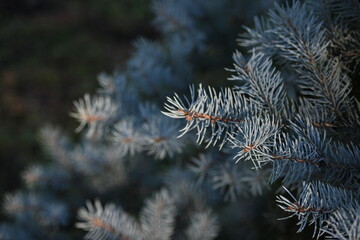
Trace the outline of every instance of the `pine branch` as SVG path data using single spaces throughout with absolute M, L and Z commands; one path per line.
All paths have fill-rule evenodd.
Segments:
M 359 205 L 355 206 L 352 206 L 349 208 L 342 209 L 335 212 L 331 215 L 327 221 L 327 226 L 320 230 L 326 233 L 331 237 L 336 239 L 347 240 L 358 240 L 360 237 L 360 209 Z
M 189 228 L 186 230 L 187 239 L 192 240 L 211 240 L 215 238 L 216 237 L 219 230 L 218 221 L 212 214 L 209 210 L 208 211 L 195 213 L 189 218 L 191 219 Z
M 283 56 L 294 63 L 295 70 L 299 73 L 303 80 L 301 84 L 303 94 L 310 96 L 315 96 L 314 101 L 328 104 L 332 112 L 339 118 L 344 120 L 342 111 L 345 107 L 343 106 L 352 100 L 348 96 L 351 90 L 349 79 L 345 73 L 341 63 L 336 59 L 331 59 L 328 57 L 327 48 L 330 43 L 326 38 L 325 31 L 319 19 L 315 17 L 312 13 L 306 10 L 305 4 L 302 5 L 298 2 L 294 2 L 293 6 L 285 8 L 277 7 L 275 11 L 270 12 L 270 16 L 272 21 L 280 26 L 274 29 L 274 34 L 281 36 L 277 46 L 284 52 Z
M 168 103 L 164 104 L 167 111 L 162 113 L 173 118 L 185 118 L 187 122 L 186 126 L 180 130 L 182 136 L 195 128 L 197 129 L 197 142 L 202 143 L 210 131 L 210 135 L 206 140 L 208 146 L 212 144 L 214 145 L 220 140 L 220 147 L 223 146 L 226 141 L 226 134 L 236 131 L 236 126 L 244 120 L 244 118 L 250 114 L 251 110 L 256 111 L 252 103 L 244 98 L 245 97 L 229 89 L 225 89 L 218 93 L 210 87 L 207 92 L 200 84 L 196 94 L 193 86 L 191 89 L 191 100 L 186 99 L 186 104 L 175 94 L 173 99 L 167 97 Z
M 236 52 L 233 56 L 235 70 L 230 70 L 238 74 L 232 76 L 229 80 L 236 80 L 244 84 L 234 88 L 238 90 L 243 94 L 249 95 L 261 108 L 266 109 L 272 114 L 276 114 L 280 113 L 284 105 L 285 95 L 283 88 L 283 80 L 280 75 L 280 72 L 276 71 L 273 66 L 272 61 L 261 52 L 253 52 L 249 61 L 246 61 L 242 54 L 240 52 Z
M 74 101 L 75 111 L 70 113 L 70 117 L 71 116 L 77 119 L 81 123 L 75 131 L 80 132 L 87 124 L 89 127 L 87 134 L 88 137 L 94 136 L 95 132 L 101 130 L 101 125 L 115 115 L 117 110 L 117 106 L 113 103 L 109 97 L 102 97 L 98 96 L 92 99 L 91 99 L 89 94 L 85 94 L 84 99 L 77 100 L 79 101 Z
M 291 212 L 291 215 L 283 219 L 286 219 L 297 215 L 299 228 L 298 232 L 302 232 L 307 224 L 315 224 L 314 235 L 318 237 L 324 233 L 318 229 L 325 225 L 325 222 L 333 212 L 344 208 L 353 206 L 356 202 L 351 192 L 340 189 L 327 184 L 324 184 L 319 182 L 311 183 L 303 183 L 303 190 L 298 200 L 285 188 L 286 192 L 287 191 L 293 200 L 290 200 L 282 196 L 277 196 L 277 201 L 280 208 L 287 212 Z
M 263 157 L 268 155 L 273 144 L 271 140 L 280 130 L 282 126 L 273 119 L 266 116 L 262 117 L 258 117 L 254 116 L 254 117 L 247 119 L 242 126 L 238 126 L 237 134 L 229 135 L 229 140 L 232 144 L 232 148 L 240 149 L 235 156 L 236 162 L 243 160 L 247 161 L 251 160 L 256 168 L 261 168 L 262 165 L 268 163 L 270 159 Z
M 158 193 L 151 199 L 146 201 L 146 205 L 143 209 L 140 215 L 140 219 L 143 233 L 144 233 L 144 238 L 150 240 L 166 240 L 170 239 L 174 232 L 174 228 L 176 209 L 174 202 L 168 191 L 163 189 Z
M 77 223 L 76 227 L 89 231 L 84 238 L 91 239 L 98 239 L 137 240 L 143 239 L 140 227 L 135 220 L 113 204 L 109 204 L 103 207 L 97 199 L 93 204 L 87 201 L 87 208 L 81 208 L 78 212 L 79 218 L 82 222 Z

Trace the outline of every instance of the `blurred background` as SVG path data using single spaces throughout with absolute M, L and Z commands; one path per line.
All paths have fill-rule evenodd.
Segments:
M 141 35 L 151 39 L 156 38 L 158 34 L 151 26 L 152 13 L 149 7 L 150 0 L 90 0 L 86 1 L 78 0 L 63 1 L 57 0 L 0 0 L 0 161 L 0 198 L 2 202 L 4 192 L 14 191 L 21 184 L 20 173 L 25 167 L 35 162 L 45 162 L 50 160 L 42 151 L 38 138 L 38 132 L 43 125 L 50 124 L 61 126 L 67 134 L 74 134 L 74 130 L 77 124 L 69 115 L 73 105 L 72 101 L 82 96 L 87 92 L 93 93 L 98 85 L 96 78 L 99 73 L 104 72 L 111 73 L 116 67 L 121 67 L 131 53 L 133 41 Z

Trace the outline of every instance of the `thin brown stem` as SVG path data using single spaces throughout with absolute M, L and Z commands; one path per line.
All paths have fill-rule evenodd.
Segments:
M 232 123 L 240 123 L 241 121 L 241 120 L 229 118 L 223 118 L 210 115 L 206 114 L 198 113 L 194 111 L 188 111 L 180 109 L 178 109 L 178 111 L 183 113 L 185 117 L 186 120 L 191 121 L 195 118 L 206 119 L 210 120 L 212 124 L 213 123 L 217 122 Z
M 315 212 L 320 213 L 329 212 L 325 209 L 310 207 L 305 207 L 301 206 L 298 202 L 294 202 L 295 207 L 293 206 L 288 206 L 289 211 L 290 210 L 293 210 L 300 213 Z
M 326 166 L 328 165 L 323 162 L 325 161 L 318 161 L 321 159 L 313 159 L 311 160 L 301 159 L 293 157 L 286 157 L 273 154 L 271 155 L 271 159 L 276 160 L 280 159 L 283 160 L 293 161 L 299 163 L 307 163 L 313 165 L 317 165 L 315 166 L 322 167 Z
M 129 237 L 125 236 L 122 234 L 116 232 L 115 228 L 114 228 L 100 219 L 98 218 L 92 218 L 91 220 L 91 224 L 95 227 L 101 228 L 105 230 L 107 232 L 111 233 L 116 236 L 119 240 L 132 240 Z

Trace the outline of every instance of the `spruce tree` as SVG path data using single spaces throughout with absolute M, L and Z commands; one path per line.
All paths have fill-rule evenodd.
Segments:
M 255 1 L 251 7 L 249 1 L 154 0 L 152 6 L 155 16 L 154 23 L 162 37 L 157 40 L 140 39 L 134 43 L 135 51 L 125 66 L 111 74 L 101 73 L 98 78 L 100 87 L 95 95 L 87 94 L 74 102 L 74 109 L 70 114 L 79 124 L 80 142 L 74 142 L 57 127 L 45 126 L 40 133 L 44 148 L 53 160 L 50 164 L 31 166 L 23 174 L 25 188 L 5 196 L 3 207 L 10 220 L 0 225 L 0 239 L 137 239 L 291 239 L 296 237 L 296 229 L 291 227 L 289 232 L 286 228 L 295 223 L 281 220 L 295 217 L 297 232 L 310 231 L 312 238 L 360 239 L 359 173 L 360 169 L 360 106 L 351 84 L 359 78 L 359 41 L 360 3 L 354 0 L 277 1 Z M 269 13 L 254 19 L 254 27 L 239 28 L 240 24 L 250 24 L 252 16 L 261 14 L 270 7 Z M 237 50 L 235 38 L 239 32 Z

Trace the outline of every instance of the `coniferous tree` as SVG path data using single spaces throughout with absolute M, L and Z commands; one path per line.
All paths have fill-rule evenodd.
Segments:
M 240 19 L 239 13 L 248 1 L 155 0 L 152 5 L 155 15 L 154 23 L 163 36 L 157 42 L 141 38 L 135 44 L 135 51 L 124 68 L 110 75 L 100 74 L 98 80 L 101 88 L 92 96 L 88 94 L 74 102 L 74 110 L 69 114 L 80 123 L 76 131 L 83 133 L 79 143 L 72 143 L 58 128 L 46 127 L 41 132 L 42 143 L 54 161 L 47 165 L 32 166 L 24 172 L 25 189 L 7 195 L 2 208 L 14 221 L 0 225 L 0 239 L 77 239 L 85 235 L 86 239 L 206 239 L 289 239 L 277 218 L 297 217 L 298 232 L 313 224 L 313 237 L 325 236 L 337 239 L 360 239 L 359 175 L 360 167 L 360 104 L 352 94 L 351 80 L 358 79 L 360 3 L 352 0 L 331 0 L 295 1 L 275 4 L 266 16 L 255 19 L 254 28 L 247 28 L 238 40 L 239 46 L 249 49 L 248 54 L 237 51 L 233 54 L 234 67 L 229 67 L 227 54 L 235 48 L 235 35 L 240 32 L 239 23 L 249 23 L 248 17 L 259 14 L 270 6 L 272 1 L 258 1 L 258 6 L 249 7 L 251 14 Z M 212 77 L 218 75 L 217 70 L 226 67 L 230 74 L 229 81 L 220 81 Z M 201 84 L 190 88 L 190 97 L 182 97 L 190 83 Z M 168 99 L 162 114 L 160 106 L 173 91 L 179 93 Z M 232 86 L 219 89 L 202 86 L 206 84 Z M 278 215 L 277 209 L 287 211 L 288 215 Z M 75 231 L 74 226 L 87 232 Z M 189 131 L 197 132 L 195 137 Z
M 270 183 L 281 182 L 286 192 L 278 196 L 276 201 L 279 207 L 290 214 L 287 218 L 296 216 L 300 232 L 308 225 L 314 225 L 314 237 L 318 237 L 326 233 L 330 237 L 338 239 L 359 239 L 360 235 L 360 187 L 359 183 L 360 163 L 359 134 L 360 124 L 360 104 L 352 94 L 352 81 L 358 78 L 359 16 L 360 5 L 358 1 L 295 1 L 282 5 L 277 5 L 263 18 L 256 18 L 254 29 L 246 28 L 246 33 L 239 38 L 239 44 L 249 48 L 249 58 L 237 51 L 233 54 L 234 67 L 228 70 L 233 74 L 228 80 L 236 81 L 235 86 L 218 92 L 211 88 L 207 90 L 200 85 L 197 89 L 191 87 L 191 100 L 183 101 L 176 95 L 165 104 L 165 114 L 173 118 L 185 118 L 186 124 L 181 131 L 181 136 L 195 128 L 198 143 L 206 142 L 207 146 L 219 144 L 221 150 L 225 144 L 235 150 L 234 156 L 235 162 L 250 161 L 256 171 L 263 172 L 262 177 L 268 178 Z M 227 183 L 228 174 L 219 173 L 216 177 L 229 186 L 232 192 L 237 192 L 244 175 L 235 172 L 232 179 L 240 183 Z M 211 171 L 203 166 L 207 162 L 201 161 L 194 170 L 204 175 L 202 170 Z M 218 186 L 218 179 L 213 186 Z

